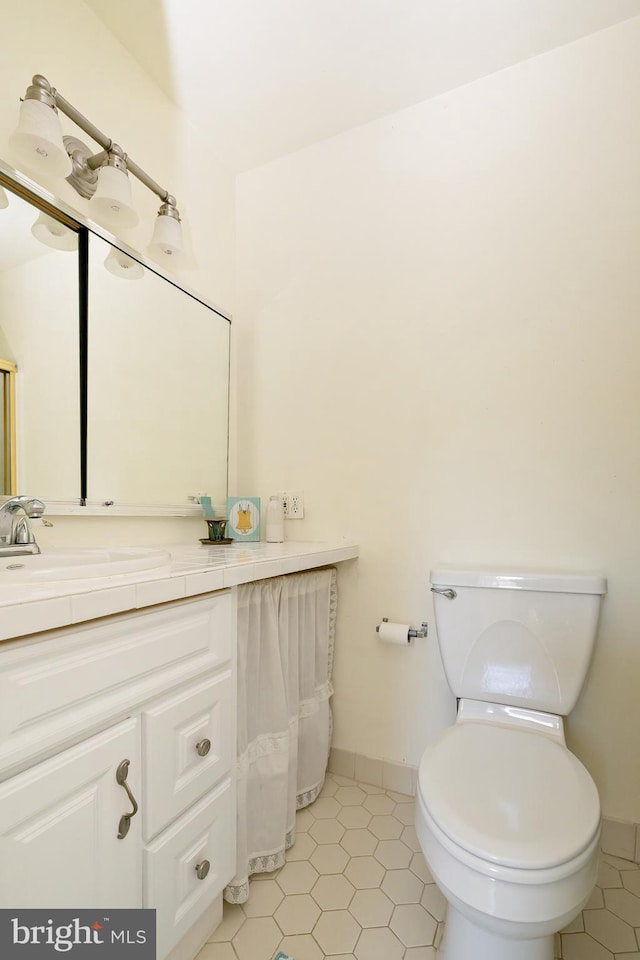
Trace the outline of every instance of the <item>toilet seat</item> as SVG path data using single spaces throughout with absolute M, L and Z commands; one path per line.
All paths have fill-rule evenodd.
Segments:
M 418 786 L 421 801 L 432 822 L 460 853 L 469 853 L 476 863 L 485 862 L 487 874 L 501 872 L 500 867 L 528 871 L 544 870 L 572 861 L 592 845 L 599 831 L 600 809 L 598 794 L 593 780 L 580 762 L 558 739 L 524 729 L 491 722 L 466 721 L 456 723 L 424 754 L 419 767 Z

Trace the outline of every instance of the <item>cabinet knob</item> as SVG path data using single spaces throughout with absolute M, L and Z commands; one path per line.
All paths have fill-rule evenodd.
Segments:
M 204 757 L 210 752 L 211 746 L 211 742 L 209 738 L 204 738 L 196 744 L 196 751 L 200 757 Z
M 200 863 L 196 864 L 195 869 L 198 880 L 204 880 L 207 876 L 209 872 L 210 868 L 210 862 L 206 859 Z

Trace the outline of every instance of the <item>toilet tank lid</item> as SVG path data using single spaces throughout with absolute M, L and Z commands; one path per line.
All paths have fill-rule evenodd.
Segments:
M 535 591 L 587 594 L 604 594 L 608 591 L 606 578 L 600 574 L 522 569 L 507 571 L 499 571 L 487 569 L 457 568 L 441 566 L 431 571 L 430 583 L 435 586 L 517 589 Z

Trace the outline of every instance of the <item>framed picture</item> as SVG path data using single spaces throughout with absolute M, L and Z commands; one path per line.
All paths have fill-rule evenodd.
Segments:
M 237 541 L 260 541 L 260 498 L 250 497 L 227 497 L 227 536 Z

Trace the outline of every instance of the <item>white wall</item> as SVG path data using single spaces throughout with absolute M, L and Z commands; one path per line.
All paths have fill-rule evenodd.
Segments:
M 569 723 L 570 743 L 598 781 L 605 815 L 640 821 L 640 765 L 637 760 L 640 593 L 637 584 L 640 535 L 640 229 L 640 20 L 636 19 L 242 175 L 238 182 L 238 321 L 235 332 L 239 374 L 238 476 L 244 493 L 267 495 L 281 489 L 304 489 L 306 520 L 288 523 L 290 537 L 355 536 L 362 544 L 361 559 L 341 576 L 339 647 L 335 671 L 335 747 L 416 764 L 429 737 L 451 718 L 453 707 L 437 663 L 434 634 L 410 650 L 378 646 L 373 628 L 380 618 L 433 622 L 427 572 L 438 562 L 601 569 L 610 577 L 596 654 L 586 691 Z
M 60 92 L 101 129 L 119 143 L 156 180 L 176 195 L 188 242 L 192 246 L 196 263 L 182 278 L 185 283 L 230 313 L 233 309 L 235 188 L 233 175 L 218 162 L 202 132 L 193 129 L 175 107 L 82 0 L 34 0 L 27 5 L 6 5 L 2 13 L 3 51 L 0 63 L 0 157 L 13 164 L 6 144 L 17 122 L 19 103 L 34 73 L 43 73 Z M 82 520 L 58 518 L 54 530 L 43 531 L 39 538 L 45 544 L 170 542 L 202 537 L 202 520 Z M 139 226 L 121 235 L 125 241 L 145 254 L 159 202 L 155 196 L 131 177 L 135 204 L 141 217 Z M 42 183 L 87 216 L 87 203 L 67 183 Z M 64 132 L 91 141 L 64 117 L 60 117 Z M 38 495 L 38 490 L 20 491 Z

